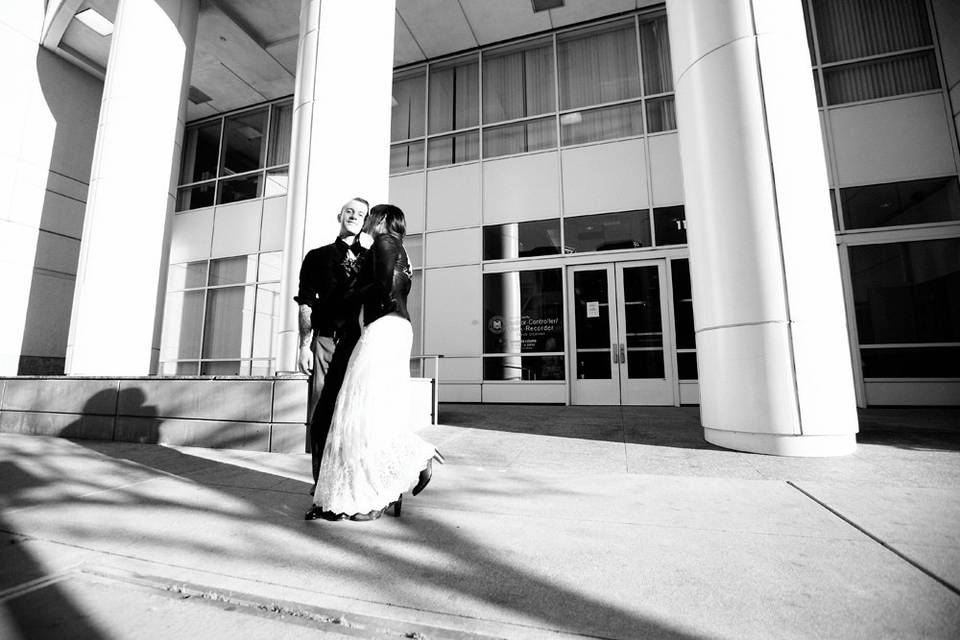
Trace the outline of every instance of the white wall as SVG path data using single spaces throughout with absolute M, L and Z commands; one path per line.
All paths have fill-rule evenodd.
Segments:
M 0 59 L 4 60 L 5 84 L 10 89 L 0 101 L 0 120 L 9 125 L 5 142 L 0 148 L 0 289 L 5 311 L 0 316 L 0 374 L 35 373 L 62 373 L 83 219 L 103 83 L 38 46 L 44 13 L 43 2 L 10 2 L 0 17 Z

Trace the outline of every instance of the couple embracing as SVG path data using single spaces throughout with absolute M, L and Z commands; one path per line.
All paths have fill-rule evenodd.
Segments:
M 300 371 L 311 374 L 310 433 L 314 485 L 313 502 L 304 519 L 373 520 L 390 508 L 399 517 L 404 493 L 411 490 L 416 496 L 431 479 L 433 460 L 443 461 L 436 449 L 413 432 L 409 417 L 409 360 L 412 343 L 412 331 L 407 305 L 412 273 L 403 243 L 406 227 L 403 211 L 388 203 L 371 208 L 363 198 L 355 198 L 344 204 L 339 214 L 340 232 L 335 242 L 308 252 L 301 267 L 299 292 L 295 299 L 300 307 Z

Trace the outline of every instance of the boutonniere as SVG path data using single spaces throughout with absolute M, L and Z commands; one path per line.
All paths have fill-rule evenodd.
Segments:
M 353 257 L 351 253 L 348 252 L 344 257 L 340 265 L 347 279 L 351 279 L 357 276 L 360 270 L 360 262 L 357 258 Z

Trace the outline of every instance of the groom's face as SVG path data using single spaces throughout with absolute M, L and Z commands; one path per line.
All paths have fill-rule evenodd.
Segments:
M 362 230 L 364 222 L 368 212 L 367 205 L 354 199 L 343 206 L 338 217 L 341 226 L 340 232 L 341 237 L 345 236 L 356 235 Z

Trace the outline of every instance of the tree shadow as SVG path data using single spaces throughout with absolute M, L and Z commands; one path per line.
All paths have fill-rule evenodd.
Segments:
M 51 573 L 29 550 L 33 542 L 29 537 L 13 533 L 14 527 L 0 516 L 0 557 L 4 568 L 0 575 L 0 605 L 4 613 L 0 620 L 0 636 L 7 638 L 81 638 L 91 640 L 109 637 L 54 580 L 44 585 L 38 582 Z M 5 460 L 0 463 L 0 474 L 3 495 L 12 497 L 43 486 L 45 482 L 13 460 Z
M 389 604 L 460 616 L 465 608 L 484 619 L 526 625 L 533 629 L 578 633 L 596 637 L 698 638 L 577 587 L 578 576 L 565 574 L 556 577 L 539 566 L 510 561 L 513 555 L 478 540 L 477 531 L 432 516 L 433 508 L 419 508 L 398 520 L 375 523 L 304 522 L 301 515 L 309 504 L 309 462 L 304 455 L 303 481 L 191 455 L 170 448 L 116 443 L 77 442 L 79 458 L 92 456 L 103 469 L 84 478 L 73 494 L 35 502 L 22 495 L 20 507 L 69 505 L 89 512 L 86 517 L 51 523 L 64 536 L 85 541 L 83 546 L 106 552 L 137 553 L 131 548 L 118 547 L 117 541 L 136 539 L 136 549 L 155 556 L 142 558 L 159 562 L 178 561 L 191 568 L 229 566 L 232 575 L 263 581 L 263 564 L 289 569 L 322 591 L 324 575 L 338 581 L 336 591 L 371 590 Z M 166 483 L 190 483 L 192 500 L 173 500 L 163 489 Z M 115 509 L 153 515 L 146 519 L 110 519 L 109 514 Z M 530 486 L 523 498 L 536 501 L 538 493 L 557 495 L 555 487 Z M 37 460 L 51 467 L 51 477 L 62 475 L 54 460 Z M 447 610 L 437 603 L 448 600 L 462 604 Z M 489 514 L 475 513 L 478 522 L 489 522 Z M 177 527 L 156 527 L 170 517 Z

